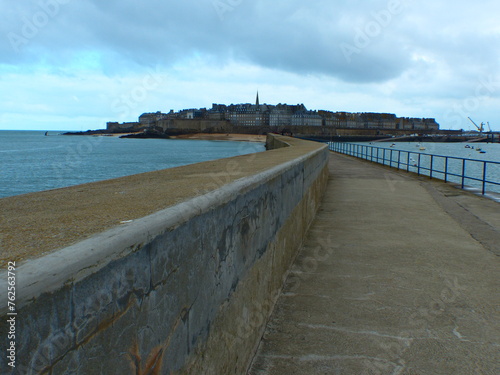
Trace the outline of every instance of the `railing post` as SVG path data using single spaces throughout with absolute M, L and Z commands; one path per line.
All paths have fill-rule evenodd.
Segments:
M 448 168 L 448 157 L 445 157 L 445 170 L 444 181 L 447 182 Z
M 420 176 L 420 167 L 421 159 L 421 155 L 422 154 L 418 153 L 418 166 L 417 175 Z
M 410 164 L 410 152 L 407 152 L 407 172 L 409 172 Z
M 484 195 L 486 190 L 486 175 L 487 163 L 485 160 L 483 163 L 483 170 L 482 187 L 482 195 Z
M 398 161 L 397 168 L 399 171 L 400 167 L 401 155 L 401 150 L 398 150 Z
M 430 166 L 430 172 L 429 170 L 430 175 L 430 179 L 434 178 L 433 177 L 433 165 L 434 155 L 431 155 Z
M 392 169 L 392 161 L 393 155 L 393 151 L 391 148 L 390 153 L 390 161 L 389 165 Z
M 461 188 L 463 189 L 465 185 L 465 177 L 466 163 L 466 159 L 463 159 L 462 168 L 462 175 Z
M 383 157 L 382 164 L 385 165 L 386 158 L 385 154 L 386 156 L 385 148 L 383 148 Z

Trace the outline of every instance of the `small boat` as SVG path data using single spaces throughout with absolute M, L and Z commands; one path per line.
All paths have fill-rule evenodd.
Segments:
M 483 150 L 480 148 L 476 148 L 476 151 L 480 152 Z
M 426 148 L 424 147 L 420 147 L 419 150 L 426 150 Z
M 482 150 L 478 153 L 485 154 L 486 152 L 487 151 L 482 151 Z
M 48 136 L 48 131 L 46 131 L 44 135 L 47 136 Z
M 465 148 L 469 148 L 470 150 L 471 146 L 470 145 L 466 145 Z

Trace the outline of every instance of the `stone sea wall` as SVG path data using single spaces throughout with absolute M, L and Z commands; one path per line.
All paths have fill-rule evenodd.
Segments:
M 0 273 L 1 322 L 0 327 L 0 368 L 10 374 L 244 374 L 255 352 L 267 320 L 291 264 L 315 215 L 328 179 L 327 167 L 328 151 L 325 145 L 278 136 L 268 135 L 268 148 L 287 147 L 271 152 L 290 153 L 288 160 L 271 168 L 240 179 L 143 218 L 107 231 L 37 259 L 27 261 L 18 267 L 16 333 L 16 368 L 8 367 L 7 312 L 3 302 L 7 300 L 7 272 Z

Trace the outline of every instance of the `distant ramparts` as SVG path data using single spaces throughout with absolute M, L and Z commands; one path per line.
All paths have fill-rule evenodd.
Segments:
M 192 132 L 208 132 L 223 133 L 232 131 L 232 127 L 229 121 L 223 120 L 215 120 L 193 119 L 166 119 L 158 121 L 155 128 L 163 132 L 168 134 Z
M 30 236 L 38 240 L 44 253 L 16 264 L 16 286 L 15 367 L 12 374 L 218 374 L 244 374 L 252 358 L 284 279 L 317 209 L 326 185 L 328 152 L 326 145 L 279 136 L 268 135 L 269 151 L 51 191 L 6 199 L 2 207 L 7 214 L 29 226 Z M 7 317 L 7 271 L 0 273 L 1 322 L 0 327 L 0 369 L 8 369 Z M 149 205 L 156 206 L 156 211 L 139 217 L 132 216 Z M 9 243 L 12 250 L 27 238 L 16 239 L 14 233 Z M 52 249 L 58 242 L 63 233 L 67 233 L 66 245 Z M 62 203 L 55 210 L 51 203 L 57 199 Z M 46 219 L 28 221 L 40 214 Z M 90 234 L 81 239 L 78 232 Z

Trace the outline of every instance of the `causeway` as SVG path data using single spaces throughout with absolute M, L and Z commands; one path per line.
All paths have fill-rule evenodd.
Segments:
M 325 196 L 303 246 L 292 268 L 269 321 L 249 373 L 253 375 L 332 374 L 468 374 L 500 374 L 500 284 L 499 280 L 500 230 L 500 207 L 498 203 L 438 181 L 401 172 L 347 156 L 331 153 L 329 164 L 329 181 Z

